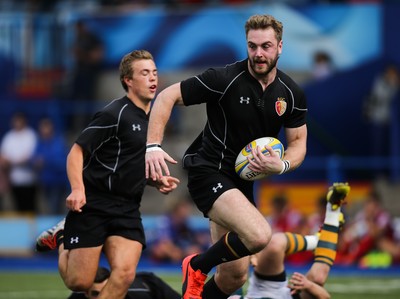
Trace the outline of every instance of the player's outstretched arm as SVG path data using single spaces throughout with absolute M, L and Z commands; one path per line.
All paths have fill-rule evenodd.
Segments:
M 83 171 L 83 167 L 84 151 L 81 146 L 75 143 L 72 147 L 67 157 L 67 174 L 71 189 L 71 194 L 67 197 L 66 202 L 66 207 L 70 210 L 74 212 L 81 212 L 81 209 L 86 203 L 85 189 L 83 181 L 83 177 L 82 173 Z
M 172 157 L 162 150 L 161 145 L 165 128 L 175 104 L 183 104 L 180 88 L 180 83 L 176 83 L 166 88 L 157 96 L 150 114 L 149 124 L 147 136 L 146 155 L 145 157 L 146 161 L 146 178 L 150 178 L 154 181 L 163 176 L 164 172 L 168 177 L 170 174 L 168 167 L 165 161 L 175 164 L 178 162 L 172 158 Z

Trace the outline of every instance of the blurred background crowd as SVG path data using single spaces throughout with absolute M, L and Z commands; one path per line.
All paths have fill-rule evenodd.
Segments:
M 66 155 L 78 132 L 87 124 L 92 113 L 109 101 L 124 94 L 118 80 L 118 62 L 124 54 L 134 49 L 144 48 L 153 53 L 159 70 L 159 89 L 212 66 L 220 66 L 246 57 L 245 38 L 243 25 L 248 16 L 255 13 L 272 14 L 284 23 L 284 49 L 278 67 L 291 75 L 306 91 L 309 109 L 309 133 L 308 154 L 302 167 L 290 174 L 261 181 L 257 183 L 258 204 L 276 231 L 288 231 L 310 234 L 317 232 L 323 218 L 325 190 L 334 181 L 348 181 L 352 187 L 345 213 L 346 222 L 341 238 L 337 264 L 365 267 L 386 267 L 400 262 L 400 204 L 397 199 L 400 189 L 400 114 L 399 93 L 400 42 L 398 38 L 400 6 L 397 1 L 325 0 L 246 1 L 236 0 L 83 0 L 0 0 L 0 231 L 5 228 L 2 222 L 13 217 L 32 217 L 38 221 L 48 215 L 63 215 L 66 211 L 64 204 L 69 187 L 65 171 Z M 149 245 L 144 255 L 156 262 L 178 262 L 185 256 L 209 245 L 207 222 L 196 212 L 186 192 L 184 173 L 177 167 L 173 170 L 182 180 L 180 190 L 166 198 L 147 190 L 142 203 Z M 165 148 L 178 159 L 204 125 L 204 113 L 195 108 L 182 111 L 176 108 L 168 126 Z M 311 262 L 312 255 L 304 253 L 291 257 L 291 263 Z M 10 254 L 11 249 L 0 241 L 0 254 Z

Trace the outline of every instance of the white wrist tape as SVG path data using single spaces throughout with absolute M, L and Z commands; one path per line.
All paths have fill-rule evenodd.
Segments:
M 290 168 L 290 161 L 286 160 L 282 160 L 282 169 L 280 173 L 278 174 L 280 175 L 287 172 Z
M 146 153 L 149 152 L 159 151 L 163 151 L 160 144 L 155 143 L 153 144 L 147 144 L 146 147 Z

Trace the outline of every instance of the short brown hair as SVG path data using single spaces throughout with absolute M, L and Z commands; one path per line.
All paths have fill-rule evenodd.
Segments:
M 245 29 L 246 37 L 247 37 L 249 31 L 252 30 L 262 29 L 266 29 L 270 27 L 275 31 L 278 42 L 282 40 L 283 31 L 283 27 L 282 23 L 274 18 L 273 16 L 269 15 L 253 15 L 246 21 L 245 25 Z
M 128 91 L 128 87 L 123 79 L 127 77 L 130 78 L 133 76 L 132 62 L 136 61 L 137 60 L 147 59 L 152 60 L 154 61 L 153 57 L 151 53 L 145 50 L 135 50 L 125 55 L 122 59 L 119 66 L 120 77 L 120 81 L 125 91 Z

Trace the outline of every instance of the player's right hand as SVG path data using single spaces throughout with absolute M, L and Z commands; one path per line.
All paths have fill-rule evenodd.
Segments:
M 168 162 L 176 165 L 177 161 L 173 159 L 170 155 L 163 150 L 159 150 L 157 151 L 146 152 L 145 158 L 146 162 L 145 174 L 147 179 L 151 178 L 154 182 L 155 181 L 159 178 L 163 177 L 165 173 L 165 175 L 170 176 L 170 172 L 168 167 L 165 161 L 169 161 Z
M 67 197 L 66 202 L 66 207 L 70 210 L 74 212 L 82 212 L 82 209 L 81 209 L 86 203 L 86 199 L 85 192 L 81 190 L 72 190 L 69 196 Z

